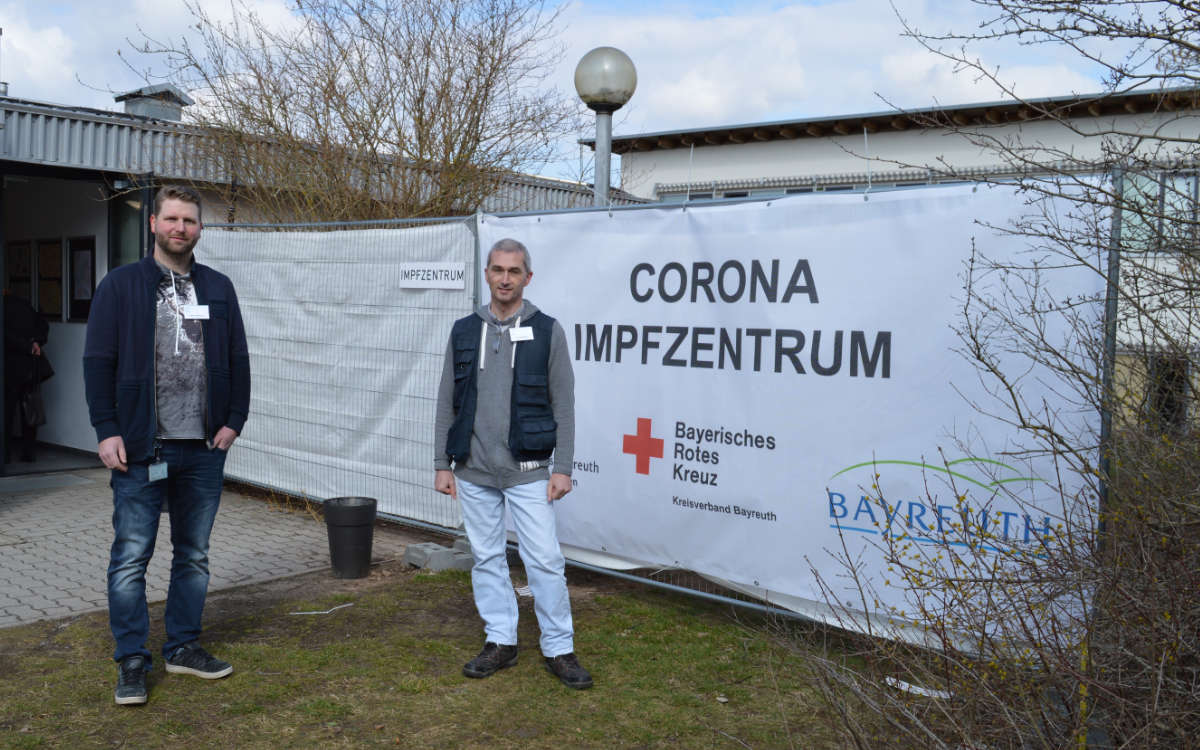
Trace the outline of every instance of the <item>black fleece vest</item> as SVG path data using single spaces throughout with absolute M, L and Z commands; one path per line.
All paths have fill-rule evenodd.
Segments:
M 553 452 L 556 442 L 556 425 L 550 403 L 548 365 L 554 319 L 539 311 L 521 325 L 534 329 L 534 340 L 517 342 L 512 384 L 508 446 L 516 461 L 547 460 Z M 451 334 L 454 363 L 454 380 L 453 403 L 455 418 L 448 432 L 446 454 L 454 463 L 462 465 L 468 457 L 477 405 L 477 380 L 479 351 L 483 321 L 478 315 L 472 314 L 455 322 Z

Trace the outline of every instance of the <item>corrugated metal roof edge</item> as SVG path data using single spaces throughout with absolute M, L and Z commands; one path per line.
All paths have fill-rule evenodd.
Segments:
M 121 112 L 71 105 L 60 104 L 0 96 L 0 106 L 26 112 L 59 116 L 69 115 L 99 121 L 103 121 L 137 127 L 158 126 L 159 129 L 189 132 L 195 132 L 195 128 L 181 123 Z
M 184 135 L 203 135 L 203 130 L 194 126 L 119 112 L 21 99 L 12 97 L 0 97 L 0 108 L 22 113 L 58 117 L 124 126 L 136 130 Z M 591 184 L 557 178 L 513 172 L 503 176 L 503 182 L 585 194 L 594 190 Z M 614 187 L 612 191 L 613 199 L 635 203 L 645 202 L 643 199 Z M 51 163 L 86 169 L 86 164 L 65 163 L 52 160 Z M 103 165 L 90 165 L 102 169 L 111 168 Z M 171 175 L 175 177 L 187 177 L 183 175 Z

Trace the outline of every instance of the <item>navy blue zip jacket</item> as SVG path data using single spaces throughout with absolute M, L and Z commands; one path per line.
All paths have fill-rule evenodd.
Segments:
M 157 425 L 155 381 L 155 344 L 157 287 L 163 272 L 149 255 L 137 263 L 119 267 L 108 273 L 97 288 L 90 309 L 83 360 L 86 399 L 98 442 L 119 434 L 123 438 L 128 462 L 142 462 L 152 457 Z M 210 440 L 222 426 L 228 426 L 240 434 L 247 417 L 250 398 L 250 367 L 245 332 L 235 291 L 227 276 L 194 261 L 191 273 L 198 304 L 209 306 L 209 320 L 201 320 L 207 370 L 206 433 Z

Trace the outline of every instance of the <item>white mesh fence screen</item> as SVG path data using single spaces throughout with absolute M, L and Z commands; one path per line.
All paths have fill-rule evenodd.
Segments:
M 253 383 L 250 419 L 228 459 L 227 477 L 314 499 L 348 496 L 376 497 L 380 513 L 454 529 L 461 522 L 458 503 L 432 490 L 432 437 L 436 392 L 448 332 L 454 320 L 471 311 L 476 294 L 475 241 L 471 219 L 405 228 L 322 231 L 256 231 L 208 229 L 196 257 L 229 276 L 235 285 L 246 327 Z M 416 268 L 460 269 L 461 288 L 412 288 Z

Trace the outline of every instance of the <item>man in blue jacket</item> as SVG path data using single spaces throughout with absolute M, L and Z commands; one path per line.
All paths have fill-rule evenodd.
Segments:
M 83 362 L 87 400 L 102 462 L 112 470 L 114 540 L 108 570 L 109 614 L 119 672 L 115 701 L 122 706 L 147 702 L 145 677 L 153 660 L 147 648 L 149 624 L 144 575 L 154 549 L 161 510 L 169 511 L 173 557 L 165 616 L 166 641 L 162 649 L 167 671 L 214 679 L 231 674 L 232 666 L 213 657 L 197 643 L 209 579 L 209 538 L 220 500 L 226 453 L 243 428 L 249 407 L 250 375 L 246 338 L 235 291 L 228 277 L 193 260 L 193 250 L 202 232 L 200 195 L 188 187 L 165 186 L 157 193 L 150 226 L 156 240 L 152 257 L 110 271 L 96 290 L 89 317 Z

